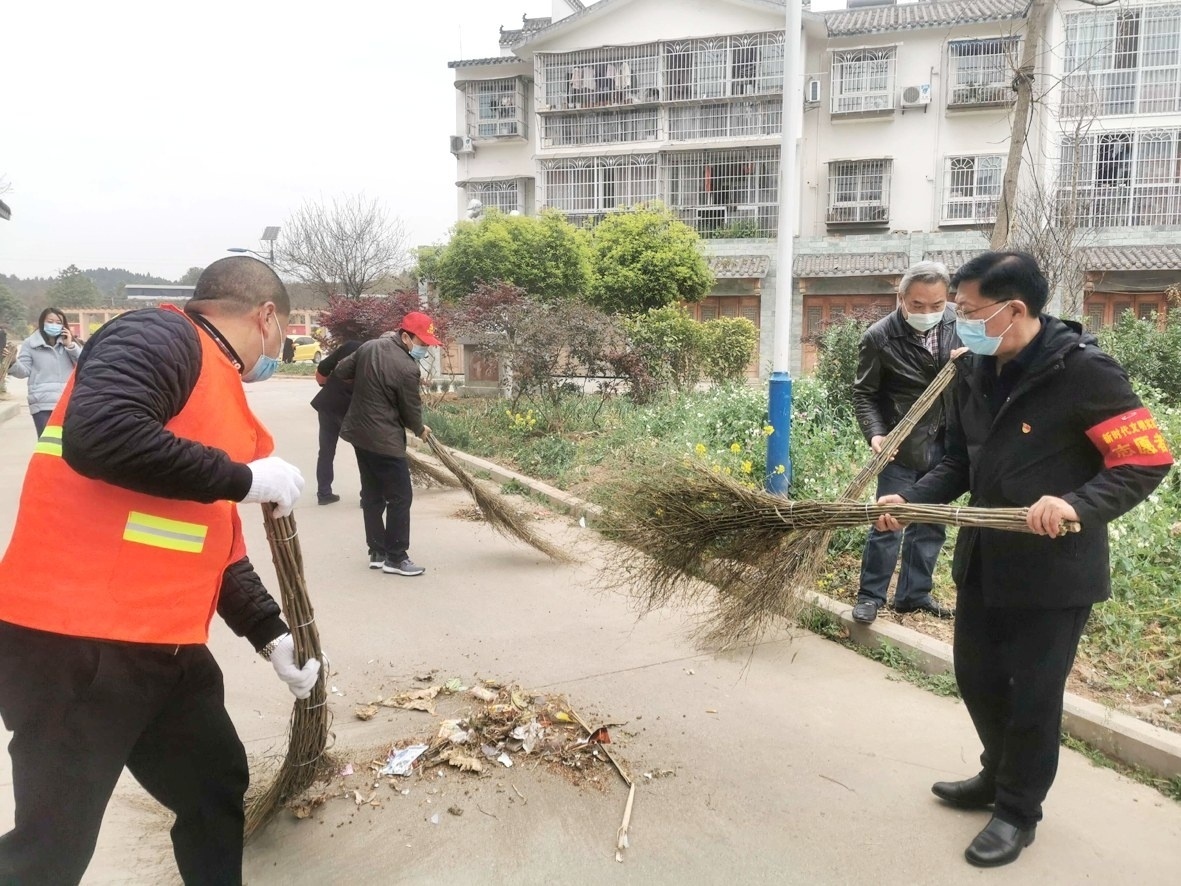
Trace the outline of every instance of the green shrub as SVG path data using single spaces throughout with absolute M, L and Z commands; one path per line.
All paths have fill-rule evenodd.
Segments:
M 632 348 L 642 359 L 652 377 L 679 390 L 691 389 L 701 379 L 702 324 L 692 319 L 684 309 L 678 306 L 666 306 L 626 319 L 625 324 Z
M 856 375 L 860 339 L 873 320 L 856 314 L 843 316 L 829 324 L 814 340 L 819 352 L 815 376 L 823 387 L 827 401 L 833 407 L 852 416 L 853 412 L 852 388 Z
M 739 382 L 743 380 L 758 343 L 758 328 L 746 318 L 719 318 L 702 323 L 701 338 L 701 364 L 705 375 L 716 384 Z
M 1150 319 L 1139 319 L 1130 311 L 1125 312 L 1115 325 L 1098 333 L 1101 346 L 1121 363 L 1131 378 L 1157 389 L 1173 403 L 1181 403 L 1181 298 L 1171 295 L 1172 308 L 1162 325 L 1154 314 Z

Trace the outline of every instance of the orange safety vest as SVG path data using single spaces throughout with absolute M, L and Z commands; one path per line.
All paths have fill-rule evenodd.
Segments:
M 13 536 L 0 566 L 0 621 L 60 634 L 90 638 L 158 644 L 206 643 L 225 568 L 245 555 L 235 503 L 226 500 L 208 504 L 154 497 L 77 474 L 62 457 L 62 424 L 77 374 L 71 377 L 35 449 L 26 474 Z M 248 408 L 239 372 L 208 333 L 196 327 L 202 350 L 201 374 L 183 409 L 164 426 L 173 435 L 224 451 L 236 462 L 245 463 L 271 454 L 274 440 Z M 168 305 L 162 309 L 184 314 Z

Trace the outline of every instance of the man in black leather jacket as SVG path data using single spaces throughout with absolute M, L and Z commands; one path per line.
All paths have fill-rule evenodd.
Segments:
M 971 507 L 1028 507 L 1028 534 L 990 529 L 962 529 L 958 536 L 953 564 L 958 610 L 953 647 L 956 680 L 983 747 L 981 773 L 963 781 L 935 783 L 933 794 L 957 808 L 994 809 L 992 819 L 965 850 L 968 862 L 981 867 L 1011 863 L 1031 842 L 1057 768 L 1064 688 L 1092 606 L 1111 596 L 1107 525 L 1148 497 L 1167 475 L 1174 460 L 1156 422 L 1135 394 L 1123 369 L 1076 323 L 1043 314 L 1049 288 L 1034 259 L 1023 253 L 987 252 L 964 265 L 956 273 L 957 330 L 974 356 L 966 357 L 948 398 L 947 444 L 945 458 L 915 485 L 879 499 L 881 503 L 949 503 L 969 490 Z M 1061 536 L 1064 520 L 1081 522 L 1081 532 Z M 880 529 L 898 529 L 897 521 L 887 516 L 877 521 Z
M 858 423 L 873 452 L 879 452 L 885 437 L 900 421 L 958 347 L 953 310 L 947 304 L 949 277 L 946 267 L 938 262 L 920 262 L 913 265 L 899 282 L 899 308 L 871 326 L 861 338 L 853 397 Z M 932 572 L 946 535 L 943 526 L 913 523 L 903 531 L 883 532 L 871 528 L 864 550 L 858 595 L 852 617 L 860 623 L 873 623 L 880 608 L 886 605 L 888 588 L 898 563 L 900 548 L 902 564 L 893 600 L 897 612 L 926 612 L 945 619 L 954 613 L 931 598 Z M 923 477 L 942 458 L 945 422 L 942 404 L 937 402 L 901 445 L 892 462 L 878 475 L 877 496 L 896 492 Z

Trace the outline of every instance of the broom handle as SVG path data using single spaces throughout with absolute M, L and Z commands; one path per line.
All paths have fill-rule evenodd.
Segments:
M 891 432 L 885 437 L 881 449 L 849 484 L 841 495 L 842 500 L 860 500 L 869 485 L 891 460 L 896 451 L 902 442 L 929 411 L 942 393 L 950 384 L 957 371 L 955 360 L 950 359 Z

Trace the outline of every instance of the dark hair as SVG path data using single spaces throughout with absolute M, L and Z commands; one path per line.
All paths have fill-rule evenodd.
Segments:
M 1049 296 L 1048 282 L 1032 256 L 1026 253 L 1009 251 L 997 252 L 990 251 L 982 253 L 961 266 L 950 279 L 953 290 L 963 282 L 978 282 L 981 296 L 992 301 L 1021 300 L 1035 316 L 1041 314 L 1047 304 Z
M 218 302 L 220 307 L 239 313 L 244 313 L 269 301 L 273 302 L 281 315 L 290 315 L 290 300 L 284 284 L 272 268 L 263 262 L 247 256 L 232 256 L 215 261 L 204 270 L 198 280 L 188 306 L 199 305 L 203 302 Z
M 51 313 L 63 319 L 63 324 L 68 325 L 69 322 L 65 312 L 59 308 L 55 307 L 46 307 L 40 314 L 38 318 L 37 327 L 38 332 L 42 331 L 46 319 Z

